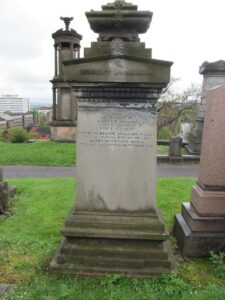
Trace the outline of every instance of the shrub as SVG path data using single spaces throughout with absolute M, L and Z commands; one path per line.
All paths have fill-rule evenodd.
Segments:
M 225 279 L 225 252 L 220 252 L 217 254 L 212 251 L 210 253 L 211 256 L 210 259 L 214 266 L 215 272 L 217 277 L 220 278 Z
M 17 127 L 15 128 L 10 129 L 10 141 L 13 143 L 23 143 L 27 141 L 28 139 L 28 135 L 27 131 L 22 128 Z
M 4 130 L 0 130 L 0 137 L 6 140 L 10 139 L 9 138 L 9 133 L 8 129 L 2 129 Z
M 163 127 L 163 129 L 162 127 L 158 133 L 158 137 L 157 138 L 159 139 L 163 139 L 167 140 L 171 138 L 172 134 L 170 129 L 167 127 Z

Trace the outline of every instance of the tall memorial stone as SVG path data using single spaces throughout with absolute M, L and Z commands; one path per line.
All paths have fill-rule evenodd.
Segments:
M 138 35 L 147 31 L 151 21 L 152 13 L 148 11 L 138 11 L 136 6 L 124 1 L 116 1 L 103 6 L 101 11 L 93 11 L 86 13 L 87 18 L 93 31 L 99 34 L 98 40 L 84 51 L 84 58 L 65 62 L 65 76 L 72 84 L 75 95 L 78 100 L 77 159 L 77 186 L 76 207 L 66 221 L 62 229 L 62 235 L 65 237 L 51 264 L 52 272 L 75 274 L 82 276 L 97 276 L 113 273 L 121 273 L 127 276 L 147 277 L 169 272 L 174 268 L 174 261 L 168 241 L 168 233 L 156 204 L 155 194 L 156 182 L 156 103 L 162 89 L 166 86 L 170 79 L 170 70 L 171 62 L 151 59 L 151 49 L 146 49 L 144 43 L 140 42 Z
M 209 90 L 207 96 L 203 134 L 202 147 L 198 179 L 196 185 L 192 187 L 191 202 L 182 204 L 182 213 L 175 216 L 175 233 L 183 256 L 197 257 L 209 255 L 209 251 L 223 251 L 225 246 L 225 161 L 224 157 L 225 151 L 225 140 L 224 136 L 225 130 L 225 85 Z
M 209 90 L 220 85 L 225 84 L 225 61 L 220 60 L 215 62 L 209 62 L 205 61 L 199 68 L 199 73 L 203 75 L 202 91 L 202 95 L 201 102 L 198 108 L 194 127 L 190 133 L 188 137 L 188 142 L 187 149 L 190 153 L 199 155 L 201 151 L 202 138 L 203 132 L 204 119 L 206 100 L 206 95 Z
M 54 68 L 55 72 L 53 79 L 51 80 L 53 93 L 53 109 L 52 120 L 50 126 L 51 136 L 51 140 L 57 141 L 61 141 L 74 142 L 76 138 L 77 116 L 77 104 L 75 96 L 70 82 L 66 79 L 64 69 L 64 65 L 65 61 L 69 61 L 80 57 L 80 42 L 83 37 L 73 29 L 69 28 L 70 22 L 74 19 L 67 17 L 62 17 L 60 18 L 65 24 L 65 29 L 60 29 L 53 33 L 52 37 L 54 40 L 55 64 Z

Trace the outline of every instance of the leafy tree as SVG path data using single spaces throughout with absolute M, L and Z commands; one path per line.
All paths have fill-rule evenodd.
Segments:
M 160 132 L 166 132 L 165 128 L 170 129 L 170 135 L 176 135 L 180 132 L 181 128 L 181 124 L 185 122 L 192 123 L 194 122 L 197 106 L 200 100 L 201 90 L 200 85 L 192 84 L 182 92 L 178 92 L 174 91 L 173 86 L 178 79 L 172 79 L 170 84 L 164 89 L 158 102 L 157 109 L 158 113 L 157 130 L 158 136 L 160 136 Z

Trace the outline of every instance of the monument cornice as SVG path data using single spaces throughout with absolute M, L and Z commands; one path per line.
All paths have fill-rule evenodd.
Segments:
M 173 65 L 173 62 L 169 61 L 154 59 L 148 59 L 140 57 L 127 55 L 125 54 L 114 54 L 110 55 L 106 55 L 93 57 L 83 58 L 71 60 L 63 61 L 64 65 L 68 65 L 79 64 L 89 62 L 102 61 L 107 60 L 120 58 L 118 59 L 124 59 L 132 61 L 140 62 L 149 63 L 160 65 L 165 65 L 169 67 Z

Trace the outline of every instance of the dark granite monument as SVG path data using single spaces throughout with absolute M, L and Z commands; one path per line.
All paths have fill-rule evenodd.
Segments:
M 198 179 L 196 185 L 192 187 L 191 202 L 182 204 L 182 213 L 175 216 L 175 233 L 182 255 L 188 257 L 199 257 L 209 255 L 210 251 L 224 251 L 225 247 L 225 161 L 224 157 L 225 151 L 225 140 L 224 136 L 225 130 L 225 85 L 209 90 L 206 96 L 206 104 L 203 133 L 202 146 Z
M 139 34 L 144 33 L 148 30 L 152 17 L 152 12 L 146 11 L 138 11 L 136 5 L 122 1 L 116 1 L 102 6 L 102 11 L 93 11 L 86 13 L 87 18 L 93 31 L 99 34 L 97 42 L 93 42 L 90 48 L 84 49 L 84 58 L 64 62 L 64 76 L 71 84 L 75 96 L 78 102 L 77 155 L 77 179 L 76 208 L 72 210 L 63 227 L 61 232 L 64 238 L 50 266 L 51 272 L 73 274 L 81 276 L 98 276 L 114 273 L 121 273 L 125 276 L 147 277 L 170 272 L 175 268 L 172 252 L 168 240 L 169 236 L 156 203 L 156 106 L 157 100 L 162 90 L 169 83 L 171 62 L 153 59 L 151 55 L 151 49 L 146 49 L 144 43 L 140 42 Z

